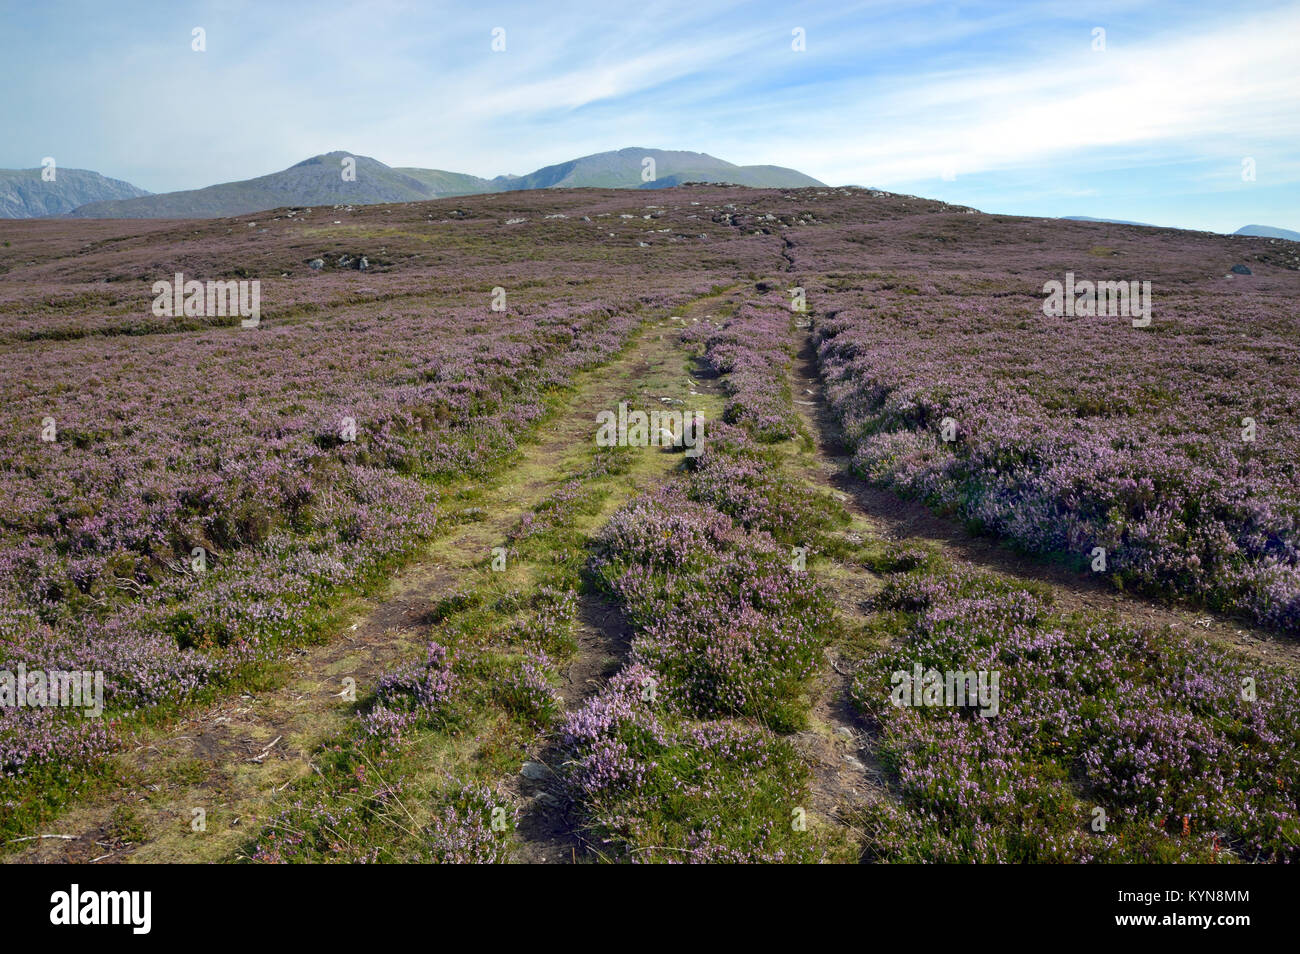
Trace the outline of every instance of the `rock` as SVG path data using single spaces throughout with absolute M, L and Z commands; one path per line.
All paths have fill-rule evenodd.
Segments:
M 534 780 L 543 780 L 548 778 L 553 774 L 550 768 L 540 763 L 531 761 L 527 761 L 522 764 L 521 775 L 526 778 Z
M 358 269 L 363 271 L 368 269 L 368 261 L 367 257 L 363 256 L 359 260 L 358 265 Z
M 853 738 L 853 732 L 848 726 L 838 726 L 835 730 L 836 735 L 847 738 Z
M 324 267 L 324 263 L 323 259 L 317 258 L 309 261 L 309 267 L 314 270 L 320 270 Z
M 865 773 L 867 770 L 865 765 L 855 757 L 847 754 L 844 758 L 846 764 L 853 770 Z
M 1240 264 L 1236 264 L 1231 267 L 1230 272 L 1234 274 L 1245 275 L 1251 275 L 1252 271 L 1247 266 Z

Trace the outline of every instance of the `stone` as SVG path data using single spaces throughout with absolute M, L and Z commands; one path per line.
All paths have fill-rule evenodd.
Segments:
M 521 771 L 521 775 L 526 778 L 534 780 L 543 780 L 548 778 L 553 774 L 550 768 L 540 763 L 532 761 L 524 761 Z

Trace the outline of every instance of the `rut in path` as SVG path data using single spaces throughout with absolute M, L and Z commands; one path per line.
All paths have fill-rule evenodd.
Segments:
M 1055 607 L 1064 613 L 1077 612 L 1095 617 L 1113 614 L 1128 625 L 1161 629 L 1166 626 L 1203 638 L 1217 645 L 1232 648 L 1264 662 L 1300 672 L 1300 642 L 1242 620 L 1189 605 L 1122 592 L 1090 573 L 1081 573 L 1038 556 L 1017 552 L 996 538 L 969 534 L 957 521 L 936 516 L 921 503 L 902 499 L 889 491 L 869 485 L 850 472 L 851 451 L 844 445 L 839 427 L 824 397 L 811 335 L 799 356 L 795 377 L 796 399 L 809 403 L 799 405 L 815 429 L 825 479 L 846 498 L 851 511 L 864 517 L 881 537 L 900 540 L 919 540 L 938 546 L 947 558 L 972 564 L 1012 580 L 1049 585 Z
M 426 615 L 440 599 L 452 593 L 518 521 L 564 479 L 566 459 L 583 454 L 593 440 L 595 408 L 613 407 L 662 367 L 674 367 L 682 398 L 689 392 L 677 343 L 679 323 L 650 319 L 625 352 L 605 366 L 578 375 L 567 408 L 542 428 L 534 442 L 521 447 L 523 460 L 501 475 L 474 502 L 484 519 L 456 526 L 433 541 L 424 555 L 393 576 L 384 596 L 362 603 L 353 621 L 327 643 L 293 649 L 284 660 L 288 673 L 278 688 L 221 699 L 158 728 L 141 730 L 115 758 L 128 784 L 117 792 L 75 805 L 39 832 L 62 837 L 29 839 L 9 846 L 8 862 L 229 861 L 274 810 L 276 795 L 311 770 L 310 757 L 319 744 L 345 730 L 355 706 L 340 695 L 345 676 L 355 680 L 358 699 L 387 670 L 418 653 L 427 641 Z M 602 616 L 584 612 L 580 633 L 581 652 L 569 675 L 580 683 L 571 696 L 576 702 L 594 690 L 603 658 L 616 649 L 619 636 L 604 633 Z M 206 813 L 206 831 L 197 834 L 190 829 L 196 807 Z M 675 314 L 701 314 L 713 298 L 704 298 Z M 676 458 L 666 454 L 661 460 L 665 473 Z M 638 489 L 630 485 L 619 491 L 627 498 Z
M 508 786 L 521 801 L 512 860 L 519 863 L 571 863 L 591 859 L 592 846 L 583 838 L 574 810 L 556 776 L 560 754 L 554 737 L 543 734 L 530 749 L 528 772 L 509 779 Z M 675 313 L 684 319 L 649 331 L 652 339 L 637 381 L 649 404 L 665 397 L 683 401 L 688 410 L 702 409 L 710 420 L 722 405 L 718 386 L 701 374 L 688 372 L 692 362 L 692 350 L 680 340 L 682 327 L 711 318 L 710 310 L 718 305 L 720 296 L 701 299 Z M 631 634 L 617 606 L 599 595 L 583 594 L 579 601 L 578 640 L 580 649 L 566 675 L 566 684 L 562 691 L 565 712 L 579 708 L 626 663 Z M 662 482 L 680 458 L 671 455 L 660 459 L 674 463 L 654 470 L 652 482 Z M 590 524 L 591 534 L 604 525 L 611 507 L 606 505 L 606 514 Z M 630 491 L 616 501 L 620 505 L 633 495 Z M 650 480 L 636 490 L 650 489 Z
M 1244 622 L 1186 605 L 1166 603 L 1118 591 L 1102 581 L 1036 557 L 1016 552 L 994 538 L 972 536 L 954 521 L 935 516 L 926 507 L 870 485 L 851 473 L 852 454 L 825 399 L 810 332 L 797 358 L 791 380 L 796 409 L 813 437 L 815 454 L 798 456 L 806 482 L 835 494 L 853 519 L 847 533 L 902 541 L 914 540 L 936 545 L 947 558 L 972 564 L 1014 581 L 1047 584 L 1057 610 L 1096 616 L 1112 615 L 1133 626 L 1162 628 L 1168 626 L 1246 653 L 1262 661 L 1300 671 L 1300 643 Z M 873 755 L 873 733 L 849 699 L 853 671 L 833 647 L 828 650 L 827 666 L 812 688 L 811 728 L 792 737 L 813 770 L 812 810 L 834 822 L 849 824 L 845 816 L 874 793 L 891 798 L 890 780 Z M 870 598 L 880 586 L 880 579 L 868 569 L 840 561 L 819 566 L 818 578 L 831 591 L 840 616 L 851 623 L 866 618 Z

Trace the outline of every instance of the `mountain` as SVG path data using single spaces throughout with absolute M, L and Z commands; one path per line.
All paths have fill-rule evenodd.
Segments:
M 1061 216 L 1063 220 L 1116 224 L 1149 227 L 1158 227 L 1149 223 L 1105 218 L 1097 218 L 1086 216 Z
M 89 203 L 146 196 L 150 193 L 124 181 L 108 178 L 89 170 L 56 167 L 54 181 L 43 181 L 42 169 L 0 170 L 0 218 L 29 218 L 62 214 Z
M 341 151 L 315 156 L 279 172 L 252 179 L 210 186 L 205 188 L 108 201 L 93 201 L 72 210 L 71 216 L 91 218 L 196 218 L 229 216 L 288 206 L 405 202 L 474 194 L 548 188 L 660 188 L 692 181 L 786 188 L 824 185 L 817 180 L 790 169 L 774 166 L 739 166 L 702 153 L 630 148 L 588 156 L 543 168 L 523 176 L 499 176 L 490 180 L 467 174 L 410 167 L 392 168 L 375 159 Z M 356 181 L 344 181 L 341 174 L 346 158 L 355 158 Z M 655 159 L 655 181 L 642 182 L 644 158 Z
M 1300 232 L 1287 229 L 1252 224 L 1241 228 L 1232 234 L 1240 235 L 1284 239 L 1292 241 L 1300 241 Z
M 440 170 L 405 167 L 393 169 L 418 181 L 431 191 L 429 197 L 442 197 L 475 194 L 498 191 L 489 180 L 468 174 L 449 172 Z
M 429 185 L 421 179 L 390 167 L 374 159 L 341 150 L 310 158 L 281 171 L 252 179 L 214 185 L 205 188 L 152 195 L 146 197 L 88 204 L 74 210 L 71 214 L 76 217 L 165 218 L 197 218 L 229 216 L 280 207 L 343 204 L 367 204 L 426 200 L 435 196 Z M 355 159 L 355 180 L 345 181 L 343 176 L 345 159 Z M 419 170 L 437 175 L 436 170 Z
M 824 186 L 821 182 L 794 170 L 776 166 L 739 166 L 703 153 L 631 147 L 620 150 L 594 154 L 543 168 L 524 176 L 500 176 L 492 180 L 501 192 L 545 188 L 661 188 L 689 181 L 736 184 L 757 187 L 793 188 Z M 654 159 L 655 180 L 647 182 L 642 180 L 646 157 Z

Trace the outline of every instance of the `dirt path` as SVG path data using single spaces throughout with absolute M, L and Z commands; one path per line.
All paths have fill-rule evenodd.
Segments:
M 554 737 L 539 737 L 521 774 L 509 783 L 521 804 L 512 860 L 518 863 L 575 863 L 591 859 L 594 846 L 585 841 L 555 772 L 560 756 Z M 707 420 L 719 415 L 723 402 L 718 386 L 693 369 L 692 349 L 679 340 L 682 328 L 710 318 L 725 296 L 714 296 L 697 301 L 675 313 L 680 319 L 649 330 L 644 362 L 633 386 L 646 406 L 664 397 L 683 402 L 688 410 L 703 410 Z M 565 677 L 568 688 L 563 694 L 565 712 L 578 709 L 625 664 L 631 633 L 616 605 L 599 596 L 585 593 L 579 601 L 578 653 Z M 634 487 L 608 501 L 602 514 L 589 525 L 591 534 L 602 528 L 615 508 L 622 505 L 634 494 L 666 478 L 678 458 L 668 455 Z
M 811 688 L 810 727 L 791 739 L 813 770 L 812 811 L 838 825 L 848 825 L 853 810 L 862 806 L 872 793 L 888 789 L 887 775 L 874 753 L 874 736 L 848 695 L 854 674 L 838 646 L 832 645 L 827 650 L 826 666 Z M 806 377 L 806 369 L 800 356 L 790 378 L 796 410 L 813 441 L 813 449 L 796 457 L 796 474 L 814 488 L 837 497 L 849 515 L 852 523 L 837 532 L 854 543 L 879 533 L 879 528 L 865 509 L 840 489 L 837 480 L 836 445 L 827 443 L 828 433 L 821 415 L 823 408 Z M 839 617 L 850 625 L 863 621 L 869 613 L 867 603 L 882 585 L 879 577 L 864 566 L 838 560 L 817 565 L 818 580 L 830 590 Z
M 936 546 L 949 558 L 970 563 L 1013 580 L 1047 584 L 1060 611 L 1114 617 L 1136 626 L 1172 627 L 1249 654 L 1263 662 L 1282 665 L 1300 672 L 1300 643 L 1229 617 L 1191 607 L 1122 593 L 1100 580 L 1031 555 L 1017 553 L 995 539 L 972 536 L 956 523 L 936 516 L 922 505 L 868 485 L 850 472 L 851 455 L 824 397 L 810 334 L 796 360 L 791 380 L 796 409 L 813 437 L 814 452 L 797 457 L 805 481 L 836 496 L 848 511 L 853 522 L 842 533 L 901 540 L 920 540 Z M 889 778 L 874 755 L 872 732 L 848 698 L 853 676 L 852 667 L 833 646 L 828 652 L 827 667 L 812 688 L 810 727 L 792 738 L 814 772 L 812 810 L 840 825 L 874 792 L 889 795 Z M 868 616 L 867 604 L 882 582 L 871 570 L 840 561 L 818 565 L 818 577 L 832 592 L 840 617 L 852 624 Z
M 580 374 L 565 408 L 522 451 L 522 459 L 487 487 L 460 498 L 449 494 L 442 520 L 450 529 L 434 540 L 423 555 L 394 576 L 384 595 L 361 603 L 341 633 L 327 643 L 295 649 L 283 660 L 281 679 L 267 690 L 224 699 L 157 729 L 142 730 L 116 759 L 128 784 L 110 796 L 75 806 L 40 832 L 72 837 L 38 838 L 12 845 L 5 861 L 30 862 L 216 861 L 229 859 L 273 811 L 275 796 L 311 770 L 311 755 L 322 742 L 346 729 L 355 705 L 345 697 L 345 680 L 354 680 L 356 698 L 362 698 L 377 677 L 424 646 L 427 614 L 441 598 L 451 594 L 506 536 L 523 515 L 550 493 L 591 446 L 595 412 L 648 388 L 656 394 L 687 393 L 683 348 L 677 340 L 681 322 L 650 319 L 627 350 L 608 365 Z M 567 678 L 575 688 L 566 698 L 577 704 L 602 684 L 608 668 L 622 656 L 620 625 L 590 600 L 583 608 L 579 637 L 581 650 Z M 542 854 L 566 843 L 562 820 L 542 820 L 555 845 L 540 841 Z M 689 318 L 705 312 L 713 298 L 705 298 L 675 313 Z M 198 810 L 202 810 L 206 831 L 193 831 Z M 638 488 L 628 485 L 623 500 Z
M 528 510 L 548 496 L 590 449 L 594 413 L 630 396 L 648 402 L 670 397 L 705 407 L 710 418 L 722 404 L 716 384 L 689 372 L 691 351 L 678 340 L 682 325 L 706 319 L 724 298 L 716 295 L 677 311 L 684 321 L 650 320 L 628 350 L 605 367 L 581 374 L 567 404 L 507 472 L 473 493 L 447 496 L 444 530 L 417 561 L 396 574 L 382 597 L 359 603 L 352 620 L 328 643 L 296 649 L 284 659 L 277 679 L 264 690 L 223 699 L 159 728 L 142 730 L 118 759 L 126 785 L 113 795 L 76 806 L 40 833 L 63 836 L 11 844 L 7 861 L 51 862 L 228 861 L 274 809 L 277 794 L 311 770 L 311 754 L 321 742 L 345 730 L 355 706 L 343 696 L 345 680 L 354 680 L 358 697 L 394 664 L 417 653 L 427 639 L 427 614 L 439 600 L 455 591 Z M 813 449 L 792 456 L 795 475 L 840 499 L 852 518 L 845 536 L 928 540 L 949 556 L 1015 579 L 1048 584 L 1061 610 L 1115 616 L 1136 625 L 1172 626 L 1300 671 L 1300 644 L 1226 617 L 1124 594 L 1093 578 L 966 533 L 959 525 L 859 480 L 849 473 L 849 457 L 823 396 L 811 341 L 806 338 L 791 375 L 795 405 L 813 439 Z M 850 703 L 851 665 L 832 647 L 823 674 L 813 683 L 810 726 L 791 739 L 814 771 L 811 811 L 833 823 L 847 824 L 847 813 L 889 784 L 874 755 L 872 734 Z M 556 755 L 551 739 L 542 736 L 531 751 L 524 773 L 510 783 L 522 802 L 516 861 L 562 863 L 582 859 L 582 844 L 551 770 Z M 616 609 L 596 596 L 580 600 L 577 654 L 566 675 L 565 707 L 579 707 L 615 672 L 627 653 L 628 632 Z M 881 580 L 864 566 L 828 561 L 818 569 L 846 622 L 862 622 Z M 668 457 L 628 478 L 589 524 L 593 533 L 618 505 L 665 476 L 675 461 Z M 205 813 L 206 832 L 193 831 L 196 809 Z

